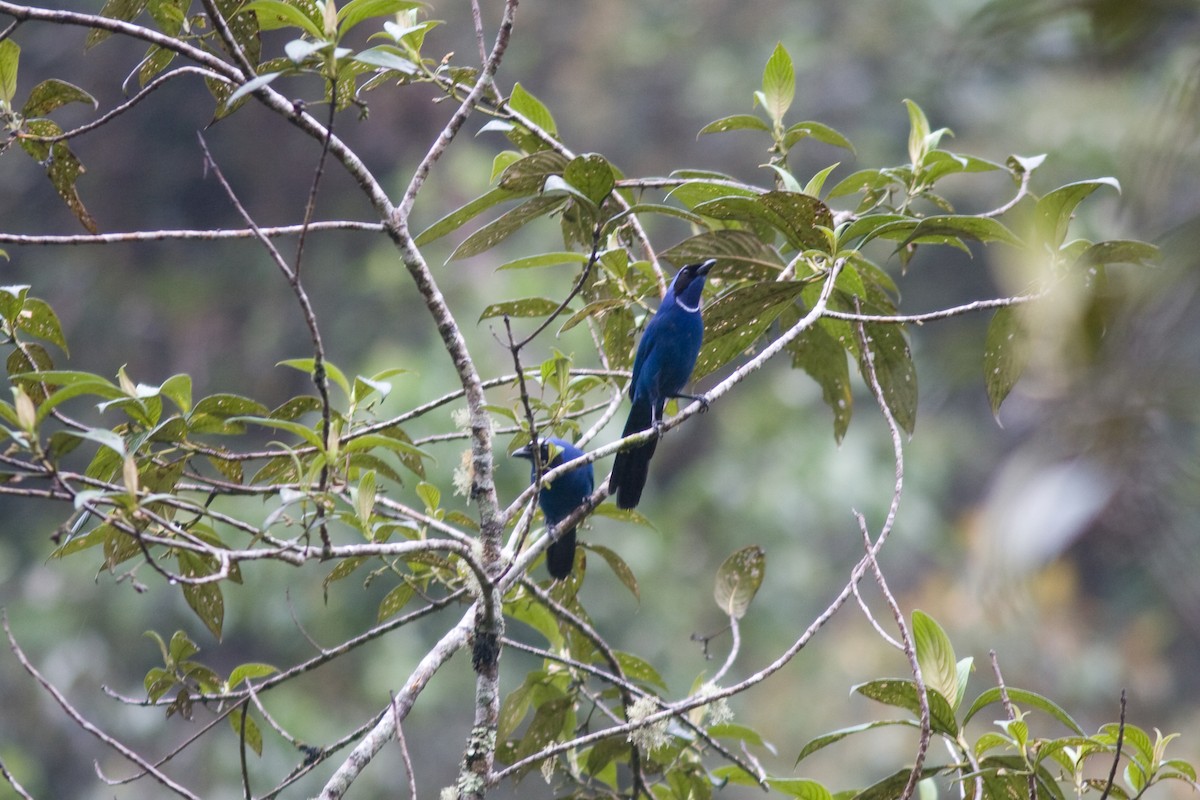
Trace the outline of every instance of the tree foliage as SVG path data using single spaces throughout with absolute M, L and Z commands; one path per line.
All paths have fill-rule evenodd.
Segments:
M 724 783 L 756 784 L 784 797 L 827 798 L 832 792 L 815 781 L 770 775 L 753 755 L 770 747 L 752 727 L 730 722 L 729 701 L 770 681 L 873 574 L 888 600 L 895 638 L 911 676 L 870 681 L 855 692 L 908 713 L 828 733 L 795 750 L 798 760 L 865 730 L 894 725 L 914 730 L 913 759 L 880 782 L 856 790 L 865 798 L 910 797 L 918 781 L 945 776 L 951 789 L 975 797 L 1137 796 L 1161 781 L 1197 779 L 1189 763 L 1166 756 L 1169 738 L 1119 721 L 1088 735 L 1053 700 L 997 681 L 963 710 L 971 670 L 932 617 L 898 608 L 876 560 L 893 524 L 903 485 L 903 438 L 917 430 L 918 388 L 908 327 L 984 310 L 995 314 L 978 351 L 984 387 L 996 412 L 1028 361 L 1025 311 L 1067 284 L 1092 304 L 1112 269 L 1145 268 L 1157 250 L 1141 241 L 1072 239 L 1071 218 L 1092 194 L 1120 187 L 1106 176 L 1050 187 L 1039 180 L 1040 155 L 994 160 L 951 150 L 917 103 L 907 99 L 907 161 L 839 174 L 835 163 L 810 175 L 794 174 L 793 155 L 812 140 L 854 153 L 850 139 L 821 121 L 795 121 L 795 67 L 782 43 L 770 55 L 749 108 L 703 126 L 701 135 L 733 135 L 769 154 L 762 183 L 676 163 L 659 175 L 631 176 L 602 154 L 573 152 L 546 104 L 519 83 L 504 93 L 496 72 L 515 32 L 512 0 L 476 67 L 427 51 L 424 4 L 402 0 L 203 2 L 109 0 L 98 15 L 0 2 L 12 25 L 0 40 L 0 116 L 12 144 L 44 166 L 51 185 L 88 232 L 99 230 L 85 204 L 70 140 L 113 117 L 67 131 L 50 117 L 64 104 L 97 102 L 66 78 L 49 78 L 20 95 L 20 25 L 84 26 L 88 48 L 110 38 L 146 49 L 125 114 L 164 82 L 202 80 L 212 95 L 212 119 L 236 126 L 250 103 L 282 117 L 322 151 L 294 257 L 284 257 L 268 231 L 245 212 L 245 235 L 259 239 L 294 295 L 313 347 L 279 365 L 311 376 L 312 390 L 273 407 L 253 398 L 194 386 L 191 376 L 102 375 L 60 366 L 69 346 L 54 310 L 27 285 L 0 287 L 11 401 L 0 402 L 5 448 L 0 493 L 56 501 L 64 510 L 50 559 L 87 559 L 114 580 L 182 595 L 201 626 L 219 640 L 225 628 L 225 590 L 260 571 L 318 562 L 323 590 L 352 577 L 387 584 L 373 627 L 343 645 L 289 666 L 250 662 L 218 670 L 187 631 L 151 632 L 162 660 L 144 676 L 145 704 L 168 718 L 226 719 L 228 748 L 241 755 L 246 796 L 279 797 L 300 779 L 317 774 L 321 798 L 341 797 L 397 731 L 451 654 L 469 648 L 478 684 L 454 795 L 473 798 L 539 770 L 571 796 L 709 797 Z M 718 376 L 711 389 L 656 430 L 594 448 L 585 459 L 602 460 L 630 441 L 666 434 L 730 393 L 757 369 L 800 370 L 818 384 L 839 442 L 853 419 L 852 380 L 866 386 L 891 434 L 899 478 L 887 523 L 873 533 L 859 518 L 865 553 L 826 612 L 784 637 L 775 662 L 742 668 L 748 678 L 727 678 L 739 655 L 739 632 L 770 564 L 754 542 L 741 543 L 714 575 L 713 600 L 730 625 L 724 666 L 675 698 L 652 662 L 615 649 L 591 622 L 578 590 L 599 561 L 635 598 L 646 589 L 616 549 L 588 543 L 571 579 L 548 585 L 531 572 L 551 538 L 534 526 L 536 487 L 502 500 L 494 479 L 502 455 L 548 432 L 589 444 L 620 409 L 637 334 L 677 265 L 714 257 L 698 376 Z M 457 387 L 428 387 L 429 401 L 388 417 L 377 411 L 410 364 L 363 376 L 327 358 L 324 328 L 306 289 L 302 260 L 325 170 L 345 170 L 380 220 L 345 225 L 394 242 L 396 268 L 408 271 L 458 377 Z M 269 712 L 273 690 L 379 636 L 404 636 L 411 623 L 453 605 L 463 612 L 379 709 L 337 748 L 307 745 Z M 571 275 L 571 289 L 562 296 L 519 296 L 493 301 L 479 318 L 501 322 L 512 369 L 486 375 L 461 335 L 462 312 L 448 304 L 425 252 L 433 242 L 457 236 L 450 261 L 482 256 L 527 227 L 556 223 L 562 240 L 499 266 L 500 270 L 547 269 Z M 406 92 L 431 86 L 455 109 L 400 196 L 395 198 L 336 132 L 341 114 L 366 111 L 377 92 Z M 1000 247 L 1040 268 L 1024 292 L 920 314 L 903 311 L 895 276 L 950 248 L 971 253 Z M 494 154 L 487 190 L 415 233 L 409 223 L 428 176 L 473 115 L 508 143 Z M 451 480 L 409 430 L 412 421 L 453 403 L 467 406 L 459 422 L 470 449 Z M 942 188 L 950 177 L 1011 187 L 1003 206 L 977 211 L 957 210 Z M 273 739 L 296 748 L 295 768 L 286 775 L 261 775 L 251 760 Z M 578 327 L 593 348 L 528 364 L 532 347 Z M 157 754 L 131 755 L 148 779 L 185 798 L 213 791 L 176 784 Z M 505 650 L 531 652 L 540 662 L 501 697 Z M 595 512 L 632 525 L 647 519 L 606 506 L 606 481 L 563 527 Z M 1094 779 L 1093 763 L 1125 763 L 1122 781 Z M 981 734 L 967 723 L 985 710 L 1004 719 Z M 456 491 L 469 496 L 473 515 L 442 502 Z M 648 230 L 687 230 L 678 242 L 657 241 Z M 205 151 L 206 162 L 241 209 L 217 162 Z M 1035 735 L 1051 720 L 1068 733 Z M 541 487 L 574 465 L 544 472 Z

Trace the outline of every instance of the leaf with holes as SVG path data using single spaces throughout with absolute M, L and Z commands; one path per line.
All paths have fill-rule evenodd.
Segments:
M 546 298 L 533 297 L 497 303 L 487 306 L 484 310 L 479 319 L 480 320 L 502 316 L 519 317 L 544 317 L 554 312 L 560 306 L 559 302 Z
M 727 615 L 735 620 L 743 617 L 761 585 L 765 570 L 765 554 L 762 548 L 756 545 L 751 545 L 737 551 L 728 557 L 718 570 L 714 590 L 714 599 L 719 608 Z
M 1029 360 L 1031 345 L 1028 332 L 1022 323 L 1020 309 L 1011 306 L 998 309 L 989 325 L 986 337 L 983 361 L 985 386 L 993 415 L 997 415 L 1001 405 L 1023 372 Z
M 609 196 L 615 185 L 615 178 L 613 168 L 605 158 L 596 154 L 587 154 L 577 157 L 568 163 L 562 173 L 563 179 L 580 193 L 598 207 Z
M 730 361 L 752 345 L 764 334 L 773 321 L 798 298 L 806 285 L 797 281 L 770 281 L 752 284 L 727 293 L 709 306 L 704 312 L 705 326 L 704 340 L 693 375 L 694 379 L 702 378 Z
M 490 249 L 535 219 L 549 214 L 558 209 L 568 201 L 563 195 L 535 197 L 510 210 L 470 235 L 453 251 L 447 260 L 452 261 L 480 254 Z

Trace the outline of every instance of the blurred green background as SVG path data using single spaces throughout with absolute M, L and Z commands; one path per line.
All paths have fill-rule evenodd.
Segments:
M 765 59 L 781 40 L 799 69 L 793 120 L 821 120 L 848 135 L 858 156 L 819 144 L 801 145 L 791 167 L 802 179 L 838 160 L 834 181 L 857 168 L 904 162 L 909 97 L 955 135 L 948 148 L 994 160 L 1047 153 L 1033 190 L 1108 174 L 1121 180 L 1122 194 L 1096 195 L 1081 208 L 1076 236 L 1145 238 L 1165 246 L 1164 265 L 1113 275 L 1106 337 L 1098 348 L 1081 343 L 1070 308 L 1051 309 L 1029 373 L 993 420 L 981 381 L 985 314 L 930 324 L 910 332 L 921 385 L 920 417 L 907 451 L 907 490 L 882 565 L 904 608 L 930 612 L 978 667 L 967 698 L 993 685 L 987 652 L 996 649 L 1007 682 L 1055 698 L 1089 730 L 1116 719 L 1121 688 L 1129 690 L 1129 722 L 1184 733 L 1176 755 L 1200 761 L 1200 499 L 1196 389 L 1200 376 L 1197 264 L 1200 252 L 1200 4 L 1186 0 L 843 0 L 677 0 L 523 2 L 499 82 L 519 82 L 549 105 L 569 148 L 602 153 L 631 177 L 701 167 L 760 181 L 767 141 L 748 132 L 696 137 L 704 123 L 750 108 Z M 745 648 L 730 679 L 754 672 L 788 646 L 837 592 L 862 549 L 851 509 L 880 526 L 894 480 L 888 433 L 860 385 L 855 420 L 839 447 L 816 384 L 781 364 L 761 372 L 661 446 L 643 510 L 655 530 L 594 519 L 582 536 L 617 549 L 643 582 L 640 603 L 594 558 L 583 595 L 599 631 L 656 664 L 676 697 L 723 658 L 727 637 L 713 641 L 714 664 L 690 638 L 723 625 L 709 590 L 716 567 L 733 550 L 757 542 L 768 552 L 766 582 L 744 623 Z M 101 685 L 134 697 L 159 654 L 143 630 L 187 630 L 215 669 L 253 660 L 285 666 L 314 652 L 297 627 L 326 647 L 370 626 L 385 587 L 348 579 L 321 596 L 325 567 L 248 566 L 246 586 L 227 589 L 226 639 L 215 643 L 174 592 L 144 573 L 145 595 L 80 559 L 46 562 L 64 508 L 0 498 L 0 602 L 28 655 L 82 711 L 131 743 L 156 754 L 197 727 L 104 697 Z M 156 384 L 178 371 L 192 374 L 198 395 L 234 391 L 273 405 L 308 389 L 303 374 L 274 364 L 308 354 L 307 335 L 288 287 L 254 243 L 163 243 L 106 247 L 8 247 L 3 283 L 27 283 L 60 314 L 71 349 L 69 367 Z M 79 189 L 103 231 L 242 226 L 201 163 L 198 130 L 260 225 L 299 221 L 318 147 L 255 105 L 208 129 L 213 105 L 203 87 L 178 81 L 73 147 L 88 169 Z M 401 410 L 455 388 L 453 373 L 405 272 L 383 236 L 314 234 L 304 267 L 332 360 L 350 374 L 408 367 L 383 412 Z M 760 755 L 770 771 L 787 776 L 802 743 L 833 728 L 890 715 L 848 691 L 857 682 L 906 672 L 903 656 L 882 643 L 857 609 L 848 606 L 794 662 L 762 688 L 734 700 L 735 721 L 758 728 L 779 753 Z M 106 787 L 94 778 L 93 759 L 110 778 L 133 772 L 65 717 L 7 653 L 0 657 L 0 757 L 37 797 L 158 797 L 155 786 Z M 378 709 L 458 611 L 453 609 L 365 648 L 279 693 L 270 709 L 298 735 L 318 744 L 337 738 Z M 427 254 L 487 376 L 512 369 L 489 324 L 471 325 L 487 303 L 533 293 L 562 296 L 568 275 L 494 273 L 509 258 L 560 247 L 550 224 L 532 228 L 481 258 L 441 265 L 453 242 L 439 241 Z M 368 120 L 341 115 L 338 130 L 397 195 L 451 110 L 422 88 L 372 93 Z M 113 39 L 84 54 L 82 30 L 22 25 L 21 92 L 48 76 L 75 81 L 110 108 L 143 49 Z M 424 797 L 452 781 L 470 719 L 471 666 L 459 655 L 430 687 L 405 725 Z M 1021 290 L 1021 268 L 992 250 L 920 254 L 904 276 L 891 260 L 908 314 Z M 77 232 L 78 227 L 29 158 L 11 149 L 0 161 L 0 230 L 27 233 Z M 481 192 L 501 140 L 472 119 L 417 204 L 417 229 Z M 841 790 L 882 777 L 910 755 L 915 737 L 882 733 L 821 752 L 796 772 Z M 175 768 L 213 798 L 237 793 L 236 737 L 225 730 Z M 467 3 L 434 2 L 426 52 L 469 64 L 475 51 Z M 1012 194 L 1009 181 L 989 175 L 961 178 L 950 198 L 968 212 L 999 206 Z M 371 219 L 352 182 L 331 169 L 317 217 Z M 352 793 L 380 797 L 404 786 L 399 757 L 385 752 Z M 432 480 L 447 486 L 462 443 L 435 445 Z M 296 756 L 268 735 L 263 776 L 286 772 Z M 448 408 L 409 429 L 414 436 L 452 430 Z M 552 796 L 537 775 L 495 797 Z M 533 661 L 510 652 L 501 663 L 512 688 Z M 502 474 L 505 499 L 523 487 L 527 468 L 518 462 Z M 666 225 L 651 232 L 661 250 L 684 234 Z M 90 118 L 80 105 L 61 114 L 66 125 Z M 311 97 L 315 87 L 297 82 L 283 91 Z

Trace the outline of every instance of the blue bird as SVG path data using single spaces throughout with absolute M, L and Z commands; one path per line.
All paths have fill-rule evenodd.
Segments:
M 540 490 L 539 503 L 549 527 L 554 527 L 590 498 L 594 485 L 594 475 L 592 463 L 588 463 L 564 473 Z M 575 560 L 576 540 L 576 529 L 572 526 L 569 530 L 560 532 L 558 537 L 547 549 L 547 568 L 552 578 L 563 580 L 570 574 Z M 583 451 L 567 441 L 554 437 L 540 439 L 540 460 L 543 472 L 584 455 Z M 527 445 L 515 451 L 512 455 L 533 461 L 533 445 Z M 537 463 L 533 462 L 531 469 L 531 482 L 537 479 Z
M 696 362 L 703 338 L 703 324 L 700 307 L 705 278 L 717 260 L 709 259 L 704 262 L 686 265 L 676 274 L 657 312 L 646 326 L 636 352 L 629 389 L 632 405 L 622 436 L 629 436 L 660 424 L 667 399 L 682 397 L 697 399 L 680 393 L 690 377 Z M 615 494 L 618 507 L 628 509 L 637 506 L 647 479 L 649 463 L 657 444 L 656 438 L 641 445 L 617 453 L 609 483 L 609 491 Z

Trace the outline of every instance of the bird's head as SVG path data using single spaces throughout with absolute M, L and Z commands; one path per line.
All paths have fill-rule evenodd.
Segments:
M 561 462 L 561 457 L 568 444 L 564 441 L 552 437 L 539 440 L 538 444 L 540 448 L 539 459 L 544 469 Z M 513 457 L 522 458 L 533 461 L 534 446 L 531 442 L 512 452 Z
M 676 275 L 671 285 L 670 292 L 679 304 L 689 311 L 695 311 L 699 309 L 699 304 L 706 276 L 716 263 L 716 259 L 711 258 L 704 261 L 683 266 Z

